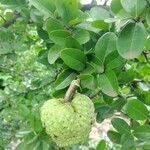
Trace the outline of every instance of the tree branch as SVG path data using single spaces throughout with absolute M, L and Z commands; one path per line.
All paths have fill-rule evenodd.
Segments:
M 0 17 L 4 20 L 2 21 L 6 22 L 6 20 L 1 14 Z
M 17 18 L 18 18 L 22 15 L 20 13 L 16 12 L 15 11 L 14 18 L 13 19 L 5 21 L 0 27 L 8 28 L 10 26 L 16 22 Z
M 73 96 L 77 88 L 78 86 L 79 88 L 80 81 L 78 78 L 77 80 L 73 80 L 70 85 L 70 86 L 67 91 L 64 98 L 64 102 L 66 103 L 67 102 L 71 102 Z
M 145 58 L 146 62 L 148 62 L 148 60 L 149 60 L 147 56 L 147 52 L 145 51 L 142 52 L 142 53 Z
M 90 99 L 93 99 L 94 98 L 101 93 L 101 90 L 98 91 L 92 95 L 89 96 Z
M 95 0 L 91 0 L 93 1 L 89 4 L 83 5 L 84 6 L 80 9 L 84 11 L 89 10 L 94 6 L 97 6 L 95 4 Z
M 105 1 L 103 5 L 103 6 L 107 6 L 107 2 L 110 0 L 105 0 Z

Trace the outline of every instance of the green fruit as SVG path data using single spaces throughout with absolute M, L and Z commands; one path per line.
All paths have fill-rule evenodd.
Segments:
M 42 123 L 46 130 L 47 134 L 51 136 L 52 140 L 60 147 L 64 147 L 69 146 L 83 142 L 87 141 L 89 136 L 89 131 L 90 133 L 92 122 L 93 124 L 94 112 L 94 106 L 91 100 L 86 96 L 78 93 L 79 94 L 76 94 L 71 102 L 66 103 L 65 104 L 63 99 L 52 99 L 45 102 L 41 109 L 41 119 Z

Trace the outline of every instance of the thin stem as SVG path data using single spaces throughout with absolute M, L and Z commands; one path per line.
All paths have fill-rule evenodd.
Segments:
M 107 6 L 107 4 L 108 0 L 105 0 L 104 4 L 103 5 L 103 6 Z
M 17 18 L 21 17 L 21 14 L 17 12 L 15 12 L 15 15 L 13 19 L 5 21 L 0 27 L 2 27 L 7 28 L 16 22 Z
M 101 92 L 101 90 L 98 91 L 94 94 L 89 96 L 90 99 L 92 99 L 99 95 Z
M 70 86 L 67 91 L 64 98 L 64 102 L 71 102 L 74 94 L 77 88 L 78 86 L 79 88 L 80 81 L 78 78 L 77 80 L 73 80 L 70 85 Z
M 6 20 L 1 14 L 0 17 L 4 20 L 2 21 L 6 22 Z

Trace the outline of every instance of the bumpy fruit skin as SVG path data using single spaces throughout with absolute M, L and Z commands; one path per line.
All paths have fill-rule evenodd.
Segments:
M 71 103 L 70 102 L 66 103 L 63 102 L 63 99 L 52 99 L 45 102 L 41 109 L 41 119 L 42 123 L 46 130 L 47 134 L 51 136 L 52 140 L 60 147 L 64 147 L 69 146 L 83 142 L 87 141 L 88 139 L 89 133 L 91 129 L 91 126 L 93 122 L 94 114 L 94 107 L 92 102 L 87 96 L 77 93 L 74 97 Z

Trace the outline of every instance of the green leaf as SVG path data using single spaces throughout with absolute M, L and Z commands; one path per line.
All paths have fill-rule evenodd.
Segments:
M 120 83 L 125 84 L 133 81 L 135 76 L 135 73 L 133 69 L 132 68 L 126 71 L 123 71 L 119 74 L 118 79 Z
M 145 47 L 147 50 L 150 50 L 150 36 L 147 40 Z
M 109 24 L 102 20 L 95 20 L 97 21 L 93 21 L 91 24 L 93 27 L 98 28 L 104 30 L 108 30 L 109 28 Z
M 110 18 L 110 14 L 109 11 L 108 11 L 105 9 L 101 7 L 96 7 L 98 6 L 94 7 L 90 10 L 90 15 L 94 21 L 97 20 L 104 20 L 108 18 Z
M 63 25 L 57 20 L 53 18 L 49 18 L 47 19 L 46 19 L 44 23 L 44 28 L 43 26 L 44 30 L 46 30 L 48 33 L 49 35 L 52 31 L 62 29 L 63 31 Z
M 0 29 L 0 55 L 5 54 L 11 53 L 14 49 L 15 44 L 14 41 L 14 35 L 6 29 Z
M 122 150 L 136 150 L 135 147 L 134 141 L 134 137 L 130 134 L 123 134 L 121 137 Z
M 88 42 L 90 40 L 90 36 L 89 32 L 82 29 L 79 29 L 73 32 L 73 36 L 80 44 L 84 44 Z
M 121 110 L 124 105 L 126 104 L 126 100 L 122 98 L 120 98 L 114 101 L 113 102 L 111 105 L 111 107 L 112 109 Z
M 96 120 L 97 122 L 101 122 L 106 118 L 112 116 L 109 114 L 112 114 L 112 110 L 111 112 L 109 106 L 104 105 L 104 106 L 97 107 L 96 110 L 97 115 L 96 116 Z
M 40 38 L 44 40 L 44 41 L 48 41 L 49 40 L 49 36 L 47 32 L 45 30 L 44 31 L 42 27 L 38 27 L 40 28 L 37 28 L 37 32 Z
M 128 100 L 128 101 L 124 107 L 124 109 L 123 107 L 125 113 L 130 117 L 133 119 L 138 120 L 143 120 L 147 119 L 148 115 L 148 111 L 145 105 L 140 101 L 136 99 L 132 99 L 134 100 Z
M 147 3 L 146 0 L 121 0 L 121 3 L 126 12 L 130 13 L 133 17 L 138 17 L 146 8 Z
M 73 72 L 69 70 L 66 70 L 64 71 L 60 74 L 59 75 L 56 80 L 55 83 L 55 88 L 56 90 L 60 90 L 66 88 L 69 84 L 70 86 L 71 81 L 75 79 L 76 77 L 76 73 Z
M 4 5 L 14 6 L 23 5 L 26 3 L 26 0 L 0 0 L 0 3 Z
M 49 36 L 50 38 L 55 44 L 62 45 L 62 46 L 66 44 L 65 43 L 66 38 L 70 36 L 70 33 L 68 31 L 62 30 L 55 30 L 51 32 L 50 32 Z
M 150 141 L 150 125 L 147 124 L 147 125 L 140 126 L 134 129 L 136 130 L 133 131 L 133 135 L 137 138 L 141 140 L 145 140 L 143 141 L 147 140 L 145 141 Z
M 88 57 L 89 61 L 90 61 L 90 65 L 94 68 L 96 72 L 101 74 L 102 73 L 104 72 L 104 66 L 102 62 L 99 58 L 94 55 L 90 55 L 90 57 Z
M 119 35 L 117 42 L 117 48 L 119 53 L 123 58 L 127 59 L 131 59 L 135 58 L 141 54 L 146 43 L 147 37 L 146 29 L 145 28 L 143 24 L 142 23 L 138 23 L 134 24 L 135 23 L 130 23 L 126 25 L 123 29 Z
M 78 25 L 76 26 L 78 27 L 84 30 L 85 30 L 89 31 L 93 33 L 93 32 L 97 34 L 99 33 L 100 29 L 93 27 L 92 27 L 90 22 L 83 22 Z
M 93 75 L 87 74 L 80 74 L 79 77 L 81 81 L 81 87 L 84 88 L 93 89 L 94 87 L 94 79 Z
M 116 40 L 117 38 L 115 34 L 111 32 L 107 32 L 109 33 L 105 33 L 102 37 L 100 37 L 96 44 L 95 49 L 95 53 L 98 58 L 103 62 L 104 62 L 106 56 L 111 52 L 116 50 Z
M 29 0 L 29 2 L 43 14 L 47 17 L 52 16 L 54 16 L 52 14 L 55 10 L 56 9 L 54 3 L 54 1 L 52 0 Z
M 66 87 L 65 89 L 59 90 L 55 90 L 52 94 L 52 96 L 56 98 L 60 98 L 64 97 L 67 90 Z
M 80 73 L 85 74 L 91 74 L 95 72 L 95 69 L 93 65 L 89 63 L 86 63 L 86 68 Z
M 96 148 L 96 150 L 106 150 L 106 141 L 105 140 L 101 140 L 98 144 Z
M 149 27 L 150 27 L 150 10 L 148 8 L 146 15 L 146 21 Z
M 130 133 L 130 127 L 123 119 L 117 118 L 113 118 L 111 121 L 112 124 L 115 129 L 121 134 Z
M 58 45 L 53 45 L 55 46 L 51 47 L 48 53 L 48 61 L 50 64 L 54 64 L 56 60 L 60 57 L 60 52 L 61 54 L 62 47 Z
M 55 3 L 58 13 L 61 17 L 65 23 L 67 23 L 72 20 L 76 18 L 78 13 L 78 0 L 55 0 Z
M 106 71 L 104 72 L 106 73 L 104 73 L 100 75 L 99 74 L 98 83 L 103 93 L 112 97 L 116 97 L 118 94 L 118 83 L 117 78 L 114 72 L 110 70 Z
M 121 4 L 120 0 L 112 0 L 111 3 L 111 5 L 110 6 L 113 13 L 117 14 L 123 9 Z
M 81 47 L 81 45 L 79 43 L 76 39 L 71 37 L 67 37 L 65 43 L 66 48 L 71 48 L 80 49 Z
M 42 25 L 43 19 L 43 14 L 38 10 L 36 8 L 32 8 L 30 12 L 30 17 L 33 22 L 39 25 L 39 27 L 42 27 L 43 23 Z M 48 15 L 48 14 L 47 13 L 47 15 Z
M 48 51 L 46 50 L 42 50 L 44 51 L 40 51 L 37 58 L 37 61 L 45 65 L 48 65 L 49 64 L 48 59 Z
M 17 130 L 16 137 L 21 138 L 25 136 L 26 135 L 30 134 L 32 131 L 33 130 L 19 130 L 18 132 Z
M 49 144 L 44 141 L 42 143 L 42 150 L 49 150 L 50 149 L 49 146 L 50 148 Z
M 61 57 L 65 64 L 71 68 L 77 71 L 82 71 L 84 69 L 86 61 L 86 57 L 82 51 L 77 49 L 69 48 L 65 48 L 67 49 L 63 49 L 61 53 Z
M 119 67 L 124 65 L 125 63 L 125 59 L 121 57 L 117 51 L 114 51 L 109 54 L 107 56 L 104 63 L 106 69 L 107 69 L 111 70 Z
M 102 96 L 103 97 L 103 101 L 110 106 L 112 103 L 113 102 L 113 98 L 103 93 Z
M 118 144 L 120 144 L 121 136 L 118 132 L 113 131 L 109 131 L 108 130 L 107 135 L 112 142 Z

